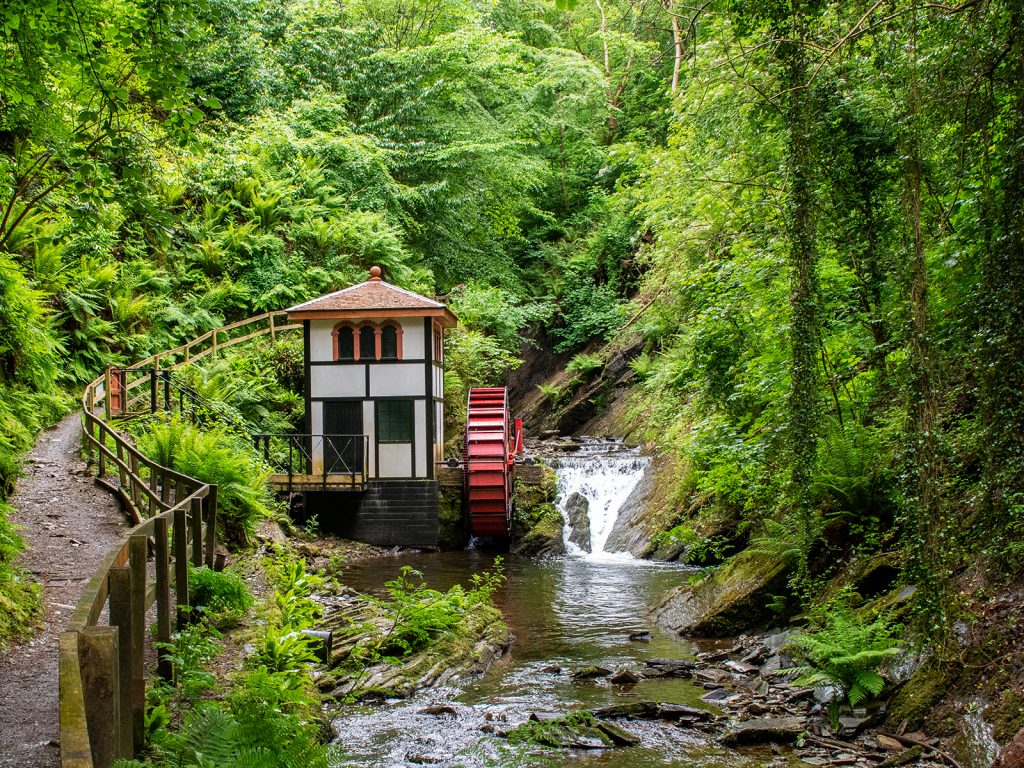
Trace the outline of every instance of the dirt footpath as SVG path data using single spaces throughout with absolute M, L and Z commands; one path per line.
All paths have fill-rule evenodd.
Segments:
M 15 510 L 12 521 L 17 524 L 27 547 L 19 562 L 43 585 L 45 607 L 41 626 L 34 637 L 0 655 L 0 768 L 46 768 L 59 765 L 58 692 L 58 638 L 93 571 L 128 529 L 127 521 L 113 497 L 95 484 L 78 455 L 81 429 L 80 415 L 70 415 L 54 429 L 41 434 L 25 462 L 25 470 L 9 503 Z

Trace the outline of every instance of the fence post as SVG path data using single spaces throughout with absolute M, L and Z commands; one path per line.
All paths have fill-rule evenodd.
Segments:
M 187 525 L 187 513 L 183 505 L 174 510 L 173 537 L 173 547 L 175 563 L 175 596 L 177 608 L 177 624 L 179 631 L 185 622 L 185 611 L 189 603 L 188 574 Z
M 137 456 L 133 451 L 128 451 L 128 462 L 130 471 L 129 478 L 129 487 L 132 503 L 141 518 L 141 496 L 142 492 L 136 479 L 139 477 L 139 464 Z
M 118 630 L 118 706 L 119 717 L 117 725 L 118 737 L 118 754 L 125 758 L 133 758 L 132 715 L 132 682 L 131 678 L 132 660 L 131 594 L 132 590 L 132 571 L 128 565 L 110 569 L 109 576 L 110 624 Z
M 128 477 L 126 468 L 123 443 L 115 438 L 116 446 L 116 454 L 119 461 L 117 462 L 119 477 L 121 491 L 129 500 L 128 492 L 132 490 L 128 485 Z
M 112 626 L 104 627 L 84 627 L 78 634 L 78 653 L 89 737 L 93 765 L 99 768 L 107 768 L 116 759 L 122 757 L 118 728 L 120 721 L 120 690 L 118 629 Z
M 106 456 L 105 452 L 106 446 L 106 435 L 102 423 L 95 423 L 98 445 L 97 449 L 98 471 L 98 477 L 103 478 L 106 472 Z
M 154 521 L 155 553 L 155 592 L 157 623 L 156 643 L 169 643 L 171 638 L 171 612 L 169 576 L 169 546 L 168 537 L 169 529 L 167 517 L 159 517 Z M 168 657 L 169 651 L 165 649 L 158 649 L 158 675 L 165 680 L 170 680 L 172 673 L 170 661 Z
M 215 558 L 217 542 L 216 532 L 217 520 L 217 494 L 218 486 L 215 484 L 210 484 L 208 494 L 205 500 L 206 504 L 206 509 L 205 564 L 212 570 L 215 565 Z
M 191 511 L 189 523 L 189 527 L 192 535 L 192 565 L 197 567 L 203 564 L 202 551 L 203 540 L 202 533 L 202 499 L 198 498 L 193 498 L 191 502 Z
M 107 366 L 104 372 L 104 416 L 106 421 L 111 420 L 112 406 L 112 396 L 111 392 L 112 382 L 111 370 L 112 366 Z
M 145 644 L 148 535 L 136 534 L 129 537 L 129 561 L 131 572 L 131 711 L 133 749 L 136 754 L 141 753 L 145 740 Z
M 150 409 L 151 413 L 156 413 L 158 402 L 158 391 L 157 378 L 158 372 L 155 366 L 150 372 L 150 382 L 151 398 Z
M 270 334 L 272 341 L 276 341 L 276 333 L 274 317 L 274 313 L 272 311 L 269 315 L 269 326 Z
M 211 331 L 212 355 L 215 359 L 217 356 L 218 347 L 217 336 L 217 330 L 215 329 Z

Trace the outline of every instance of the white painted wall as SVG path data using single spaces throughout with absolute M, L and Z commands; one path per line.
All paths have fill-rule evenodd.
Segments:
M 377 476 L 382 478 L 391 477 L 412 477 L 412 470 L 410 444 L 382 444 L 379 446 L 380 466 Z
M 425 394 L 425 373 L 423 364 L 408 363 L 410 364 L 376 364 L 370 365 L 370 397 L 386 397 L 421 396 Z
M 415 476 L 420 477 L 426 477 L 427 473 L 426 454 L 428 437 L 427 428 L 427 402 L 422 400 L 414 402 L 414 432 L 416 444 L 415 455 L 416 459 Z
M 332 331 L 337 320 L 310 320 L 310 360 L 315 361 L 333 361 L 333 346 Z
M 370 477 L 376 477 L 377 471 L 375 452 L 376 437 L 375 430 L 375 414 L 373 402 L 368 401 L 363 403 L 363 432 L 369 436 L 368 443 L 368 473 Z
M 425 347 L 424 344 L 424 318 L 405 318 L 400 321 L 403 332 L 403 359 L 423 359 Z
M 311 397 L 352 398 L 360 398 L 366 396 L 365 375 L 365 366 L 353 364 L 345 365 L 311 366 Z

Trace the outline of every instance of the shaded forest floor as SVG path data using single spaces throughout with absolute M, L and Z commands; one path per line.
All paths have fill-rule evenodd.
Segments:
M 11 647 L 0 659 L 0 766 L 16 768 L 46 768 L 59 765 L 58 688 L 58 640 L 82 591 L 100 561 L 121 538 L 129 525 L 112 496 L 96 486 L 79 455 L 81 416 L 76 413 L 65 418 L 57 427 L 41 434 L 25 461 L 25 472 L 9 502 L 15 511 L 13 518 L 26 545 L 19 563 L 42 584 L 44 607 L 40 625 L 32 638 Z

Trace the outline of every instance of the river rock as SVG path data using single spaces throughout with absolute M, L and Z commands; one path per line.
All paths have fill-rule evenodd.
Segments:
M 754 720 L 737 723 L 731 726 L 722 737 L 722 742 L 728 746 L 736 746 L 772 742 L 790 743 L 795 741 L 805 730 L 805 723 L 802 717 L 779 717 Z
M 632 671 L 627 669 L 620 669 L 610 678 L 610 682 L 617 685 L 634 685 L 640 682 L 641 679 L 639 675 Z
M 712 718 L 712 713 L 704 710 L 689 706 L 669 703 L 660 703 L 656 714 L 659 719 L 673 721 L 682 719 L 709 720 Z
M 1021 729 L 1014 738 L 1002 751 L 999 764 L 1000 768 L 1024 768 L 1024 729 Z
M 686 584 L 668 593 L 654 609 L 654 618 L 663 626 L 679 634 L 703 637 L 727 637 L 749 628 L 761 625 L 774 617 L 768 607 L 770 595 L 778 593 L 785 588 L 786 568 L 782 560 L 747 549 L 729 560 L 725 566 L 696 585 Z
M 611 670 L 593 665 L 580 668 L 572 673 L 572 678 L 575 680 L 593 679 L 607 676 L 611 674 Z
M 657 702 L 645 700 L 611 705 L 593 710 L 595 716 L 602 719 L 656 719 L 659 706 Z
M 633 746 L 638 745 L 641 741 L 639 737 L 627 730 L 613 723 L 603 721 L 599 721 L 596 726 L 617 746 Z
M 562 671 L 562 667 L 557 664 L 551 664 L 542 668 L 541 671 L 542 672 L 550 674 L 560 674 Z
M 568 540 L 585 552 L 591 552 L 591 533 L 589 515 L 589 502 L 587 498 L 578 492 L 574 492 L 569 496 L 564 505 L 564 510 L 569 530 Z
M 421 714 L 431 715 L 441 717 L 441 716 L 456 717 L 457 715 L 457 711 L 454 706 L 446 705 L 436 705 L 423 708 L 417 711 Z
M 652 639 L 652 633 L 646 630 L 634 632 L 629 634 L 629 641 L 649 643 Z
M 662 658 L 652 658 L 645 661 L 646 667 L 642 674 L 646 678 L 658 677 L 690 677 L 698 665 L 694 662 L 686 660 Z

